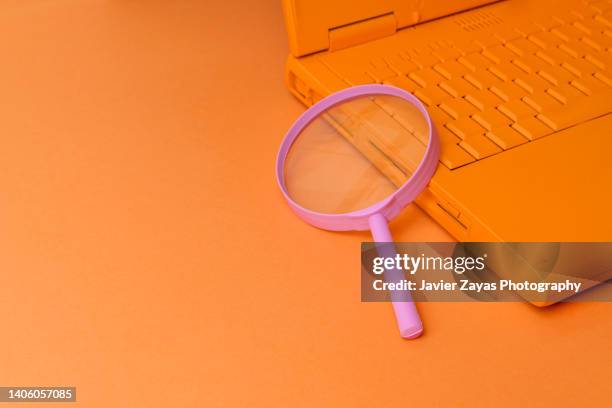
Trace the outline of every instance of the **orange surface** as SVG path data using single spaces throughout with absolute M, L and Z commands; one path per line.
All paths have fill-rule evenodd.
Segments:
M 435 406 L 600 406 L 609 401 L 611 319 L 612 304 L 564 304 L 542 310 L 523 304 L 420 304 L 427 334 L 415 342 L 399 339 L 389 304 L 359 303 L 359 245 L 367 233 L 328 233 L 306 226 L 289 211 L 276 187 L 273 162 L 283 134 L 303 108 L 286 90 L 282 77 L 288 48 L 278 1 L 35 1 L 3 1 L 0 22 L 2 62 L 0 66 L 0 182 L 2 186 L 0 267 L 3 272 L 0 294 L 2 317 L 0 385 L 76 385 L 79 402 L 69 406 L 114 407 Z M 450 237 L 413 205 L 391 226 L 397 240 L 444 240 Z

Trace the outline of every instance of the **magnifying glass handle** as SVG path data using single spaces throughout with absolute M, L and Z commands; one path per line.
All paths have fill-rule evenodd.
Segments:
M 400 331 L 400 335 L 404 338 L 410 339 L 419 337 L 423 331 L 423 325 L 415 305 L 409 291 L 391 291 L 392 304 L 398 326 Z M 387 258 L 395 258 L 397 254 L 389 228 L 386 218 L 381 214 L 374 214 L 369 219 L 370 230 L 375 241 L 381 244 L 376 246 L 379 256 Z M 400 282 L 403 278 L 403 272 L 397 269 L 385 270 L 384 275 L 386 282 Z

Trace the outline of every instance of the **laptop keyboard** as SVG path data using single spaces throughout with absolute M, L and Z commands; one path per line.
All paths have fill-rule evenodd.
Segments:
M 417 49 L 409 49 L 394 55 L 381 56 L 367 63 L 367 68 L 344 73 L 342 78 L 351 85 L 376 82 L 393 85 L 407 90 L 415 95 L 427 106 L 435 124 L 441 141 L 441 162 L 450 169 L 455 169 L 551 134 L 557 131 L 606 114 L 612 110 L 612 1 L 585 2 L 582 7 L 512 27 L 498 25 L 492 35 L 439 40 Z

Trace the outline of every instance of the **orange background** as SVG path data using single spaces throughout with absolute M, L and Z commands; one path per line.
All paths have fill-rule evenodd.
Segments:
M 421 304 L 427 334 L 417 341 L 405 341 L 398 337 L 389 304 L 362 304 L 359 300 L 359 248 L 367 233 L 327 233 L 303 224 L 285 205 L 274 180 L 274 160 L 282 135 L 304 108 L 290 96 L 283 83 L 283 65 L 288 50 L 279 1 L 141 1 L 14 0 L 2 2 L 0 13 L 0 156 L 2 196 L 0 203 L 0 307 L 2 317 L 0 385 L 76 385 L 79 402 L 70 406 L 101 407 L 196 406 L 200 407 L 427 406 L 600 406 L 610 398 L 612 304 L 564 304 L 541 310 L 525 304 Z M 449 240 L 449 236 L 413 205 L 391 226 L 397 241 Z

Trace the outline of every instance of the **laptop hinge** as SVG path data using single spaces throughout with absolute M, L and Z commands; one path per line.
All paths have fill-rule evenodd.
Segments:
M 397 29 L 397 22 L 393 12 L 386 14 L 333 28 L 329 30 L 329 50 L 333 51 L 346 48 L 371 41 L 391 35 L 395 33 Z

